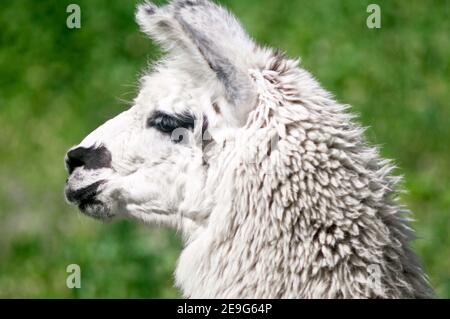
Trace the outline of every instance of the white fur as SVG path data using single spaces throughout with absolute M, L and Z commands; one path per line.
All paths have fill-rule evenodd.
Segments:
M 132 108 L 97 129 L 78 146 L 89 147 L 102 144 L 112 153 L 112 167 L 95 171 L 77 168 L 69 179 L 68 188 L 79 189 L 101 179 L 107 180 L 97 197 L 104 205 L 87 209 L 88 214 L 102 219 L 123 216 L 175 228 L 182 233 L 185 243 L 176 271 L 176 283 L 186 297 L 203 298 L 392 298 L 428 297 L 433 295 L 422 270 L 408 246 L 413 236 L 406 219 L 408 212 L 396 199 L 398 178 L 390 175 L 391 165 L 379 157 L 377 150 L 366 145 L 361 127 L 353 123 L 346 106 L 338 104 L 298 63 L 272 50 L 259 47 L 249 38 L 235 18 L 225 10 L 207 0 L 177 0 L 159 8 L 149 3 L 138 7 L 137 19 L 142 29 L 166 50 L 167 56 L 143 77 L 140 92 Z M 199 123 L 190 135 L 190 143 L 176 144 L 155 129 L 146 127 L 146 120 L 156 109 L 175 114 L 187 110 L 195 114 Z M 208 118 L 211 140 L 207 152 L 198 141 L 204 118 Z M 370 269 L 378 270 L 381 285 L 373 284 Z

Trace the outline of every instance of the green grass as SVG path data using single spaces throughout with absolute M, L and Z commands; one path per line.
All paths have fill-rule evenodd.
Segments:
M 139 31 L 133 20 L 135 1 L 79 0 L 82 11 L 82 27 L 79 31 L 66 29 L 66 6 L 74 1 L 44 0 L 22 0 L 1 2 L 0 10 L 0 297 L 176 297 L 172 275 L 181 245 L 175 233 L 124 221 L 110 224 L 102 224 L 83 217 L 65 203 L 62 191 L 66 176 L 63 165 L 64 152 L 101 123 L 125 109 L 136 93 L 136 80 L 149 59 L 159 56 L 156 48 Z M 259 42 L 284 49 L 292 57 L 301 56 L 303 66 L 309 70 L 342 102 L 351 104 L 363 124 L 370 127 L 368 137 L 371 142 L 381 145 L 384 156 L 395 159 L 409 192 L 404 195 L 404 201 L 414 212 L 416 229 L 420 238 L 414 246 L 423 260 L 439 297 L 450 297 L 450 159 L 450 40 L 450 1 L 376 1 L 382 7 L 382 29 L 370 30 L 365 26 L 367 5 L 373 1 L 297 0 L 223 0 L 242 20 L 247 29 Z M 78 263 L 82 270 L 82 289 L 69 290 L 66 286 L 66 265 Z

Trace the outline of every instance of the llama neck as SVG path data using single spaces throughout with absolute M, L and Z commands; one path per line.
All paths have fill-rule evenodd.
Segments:
M 408 246 L 413 234 L 406 221 L 409 212 L 396 201 L 398 178 L 391 175 L 392 165 L 379 157 L 376 149 L 366 146 L 362 129 L 353 122 L 345 107 L 337 103 L 304 71 L 289 68 L 293 62 L 272 64 L 279 69 L 252 73 L 259 89 L 260 103 L 233 144 L 222 152 L 209 185 L 214 201 L 207 223 L 182 253 L 176 275 L 177 282 L 187 297 L 276 298 L 425 297 L 431 295 L 431 290 L 415 257 Z

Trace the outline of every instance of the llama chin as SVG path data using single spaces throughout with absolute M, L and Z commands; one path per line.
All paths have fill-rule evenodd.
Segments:
M 109 211 L 106 206 L 103 202 L 97 199 L 98 194 L 98 190 L 100 185 L 99 183 L 95 183 L 89 186 L 76 190 L 74 190 L 69 187 L 66 187 L 65 192 L 66 198 L 68 202 L 77 206 L 81 212 L 91 217 L 99 219 L 104 219 L 109 218 Z
M 208 0 L 173 0 L 161 8 L 148 2 L 138 7 L 136 17 L 141 29 L 160 45 L 167 55 L 141 78 L 140 91 L 131 108 L 99 127 L 68 153 L 65 162 L 70 175 L 66 188 L 67 198 L 89 216 L 106 219 L 118 216 L 176 229 L 183 237 L 185 245 L 175 272 L 176 283 L 185 297 L 202 298 L 426 298 L 434 295 L 419 261 L 410 248 L 414 233 L 409 226 L 408 211 L 398 200 L 400 178 L 392 175 L 393 166 L 381 157 L 377 149 L 369 146 L 364 137 L 364 131 L 354 120 L 348 106 L 340 104 L 295 60 L 290 59 L 279 51 L 259 46 L 249 37 L 235 17 L 225 9 Z

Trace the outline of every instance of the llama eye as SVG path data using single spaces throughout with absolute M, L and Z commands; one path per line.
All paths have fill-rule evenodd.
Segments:
M 174 130 L 178 128 L 177 123 L 175 119 L 167 115 L 163 115 L 158 117 L 150 119 L 148 122 L 148 126 L 154 128 L 163 133 L 168 134 L 172 133 Z
M 156 129 L 161 132 L 165 134 L 171 135 L 174 130 L 181 128 L 192 130 L 194 127 L 195 118 L 191 115 L 189 113 L 185 113 L 172 115 L 158 111 L 153 113 L 151 117 L 147 121 L 147 127 Z M 182 135 L 174 141 L 172 142 L 178 143 L 182 141 Z

